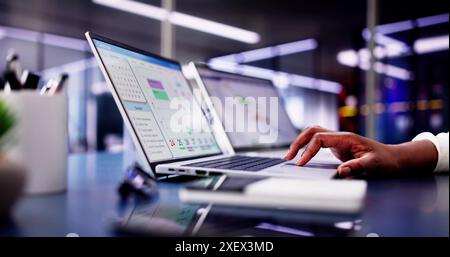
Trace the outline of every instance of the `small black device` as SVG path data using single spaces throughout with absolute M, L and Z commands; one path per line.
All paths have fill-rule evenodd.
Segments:
M 118 189 L 118 191 L 122 199 L 122 200 L 126 200 L 131 194 L 134 194 L 140 198 L 146 199 L 150 199 L 156 194 L 156 190 L 157 184 L 155 180 L 146 173 L 138 163 L 134 163 L 134 164 L 127 168 L 124 178 Z
M 13 71 L 6 71 L 4 75 L 4 77 L 6 81 L 9 85 L 11 90 L 20 90 L 22 89 L 22 85 L 20 81 L 17 77 L 15 72 Z
M 24 89 L 29 89 L 36 90 L 38 87 L 40 79 L 40 76 L 36 74 L 29 71 L 30 70 L 25 70 L 22 75 L 21 82 L 23 86 Z
M 5 86 L 5 81 L 4 81 L 2 76 L 0 76 L 0 90 L 3 90 Z

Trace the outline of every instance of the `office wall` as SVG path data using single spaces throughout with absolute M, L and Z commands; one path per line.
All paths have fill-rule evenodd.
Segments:
M 343 91 L 337 95 L 292 85 L 285 89 L 280 89 L 291 118 L 298 128 L 318 124 L 331 129 L 342 129 L 364 134 L 365 72 L 358 67 L 349 67 L 340 63 L 337 58 L 338 53 L 343 50 L 364 48 L 366 43 L 362 36 L 366 20 L 365 1 L 356 0 L 338 1 L 292 1 L 185 0 L 176 2 L 178 11 L 258 32 L 261 36 L 261 41 L 255 44 L 247 44 L 175 26 L 175 57 L 181 61 L 207 61 L 214 57 L 310 38 L 317 40 L 318 48 L 311 51 L 255 62 L 248 64 L 258 67 L 334 81 L 343 85 Z M 72 150 L 77 151 L 117 149 L 121 142 L 122 125 L 117 112 L 112 106 L 103 79 L 88 50 L 75 43 L 75 49 L 42 43 L 38 33 L 46 33 L 84 42 L 83 33 L 89 29 L 157 54 L 160 50 L 160 22 L 121 11 L 100 6 L 88 1 L 26 0 L 0 0 L 0 25 L 19 33 L 19 38 L 0 32 L 0 60 L 4 59 L 9 49 L 14 48 L 20 53 L 24 68 L 41 72 L 54 68 L 55 74 L 64 70 L 65 65 L 75 63 L 80 69 L 72 73 L 67 89 L 70 99 L 70 132 Z M 412 55 L 399 58 L 383 59 L 383 62 L 409 69 L 414 73 L 414 80 L 405 82 L 388 76 L 380 76 L 378 85 L 380 110 L 377 129 L 379 140 L 390 143 L 408 140 L 415 134 L 424 130 L 437 132 L 448 129 L 448 49 L 443 51 L 424 55 Z M 380 1 L 379 25 L 449 12 L 445 1 L 407 1 Z M 442 29 L 418 30 L 392 35 L 411 46 L 416 38 L 448 34 L 448 21 Z M 416 107 L 404 112 L 389 112 L 390 108 L 399 108 L 403 104 Z M 162 2 L 158 0 L 142 1 L 157 6 Z M 30 41 L 20 37 L 34 37 L 36 31 L 38 36 Z M 0 70 L 4 69 L 5 62 L 0 61 Z M 103 115 L 97 115 L 101 108 Z M 115 121 L 110 123 L 99 120 Z M 107 107 L 108 113 L 101 107 Z

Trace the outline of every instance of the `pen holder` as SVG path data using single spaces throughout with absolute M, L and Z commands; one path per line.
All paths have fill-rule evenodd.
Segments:
M 0 98 L 9 105 L 16 118 L 17 122 L 13 130 L 11 137 L 11 147 L 6 150 L 6 156 L 10 159 L 22 164 L 27 171 L 25 190 L 26 194 L 41 194 L 63 192 L 67 186 L 67 161 L 68 143 L 67 120 L 67 110 L 68 102 L 66 94 L 60 94 L 51 96 L 41 95 L 35 91 L 21 90 L 23 91 L 12 91 L 9 93 L 0 93 Z

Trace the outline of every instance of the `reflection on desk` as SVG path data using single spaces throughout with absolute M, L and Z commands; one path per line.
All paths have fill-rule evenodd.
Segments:
M 449 184 L 448 175 L 394 179 L 378 179 L 369 181 L 365 209 L 359 216 L 326 215 L 317 213 L 287 212 L 276 210 L 259 210 L 213 206 L 198 231 L 198 235 L 265 236 L 438 236 L 449 236 Z M 136 202 L 122 203 L 117 193 L 117 187 L 125 169 L 134 159 L 133 153 L 117 154 L 97 153 L 99 154 L 74 155 L 69 157 L 69 180 L 67 193 L 37 196 L 26 196 L 18 203 L 10 221 L 2 222 L 0 229 L 0 236 L 65 236 L 70 233 L 81 236 L 115 236 L 120 235 L 112 224 L 117 224 L 117 217 L 129 218 L 131 213 L 142 214 L 147 219 L 149 225 L 151 218 L 157 216 L 170 217 L 183 226 L 175 228 L 183 235 L 189 235 L 205 207 L 183 204 L 178 200 L 178 190 L 186 183 L 202 183 L 200 179 L 175 179 L 159 183 L 157 197 L 148 202 Z M 168 230 L 152 228 L 141 232 L 154 235 L 165 235 Z M 158 220 L 167 227 L 175 225 L 165 220 Z

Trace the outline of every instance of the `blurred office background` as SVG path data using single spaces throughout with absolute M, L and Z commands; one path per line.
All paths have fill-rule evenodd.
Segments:
M 366 116 L 370 109 L 366 103 L 366 71 L 369 66 L 369 54 L 366 41 L 371 37 L 367 27 L 368 4 L 362 0 L 327 1 L 249 0 L 145 0 L 128 1 L 102 0 L 67 1 L 53 0 L 0 0 L 0 60 L 5 59 L 10 48 L 18 52 L 23 67 L 40 73 L 44 79 L 49 79 L 64 71 L 70 74 L 69 84 L 66 90 L 69 96 L 69 124 L 71 152 L 98 151 L 120 151 L 124 146 L 122 121 L 84 37 L 84 32 L 89 30 L 149 51 L 169 55 L 183 63 L 194 61 L 217 63 L 225 61 L 237 64 L 236 72 L 273 79 L 281 94 L 291 119 L 298 129 L 317 124 L 331 129 L 351 131 L 366 135 Z M 376 9 L 375 68 L 376 74 L 374 99 L 375 121 L 375 138 L 386 143 L 396 143 L 408 140 L 421 131 L 441 132 L 449 130 L 448 85 L 448 1 L 433 0 L 399 1 L 378 0 Z M 170 8 L 170 4 L 179 15 L 170 22 L 163 22 L 157 14 L 162 6 Z M 220 31 L 217 22 L 245 30 Z M 0 72 L 5 69 L 5 61 L 0 61 Z

